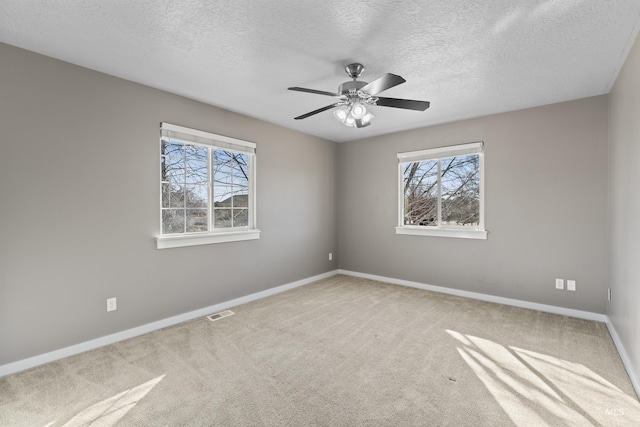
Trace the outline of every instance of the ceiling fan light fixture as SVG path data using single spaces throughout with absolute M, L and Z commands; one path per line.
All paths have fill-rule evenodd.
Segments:
M 368 113 L 361 119 L 356 119 L 355 122 L 355 127 L 360 128 L 366 127 L 370 125 L 371 124 L 371 120 L 374 116 L 372 114 Z
M 334 111 L 334 115 L 337 120 L 344 123 L 349 113 L 348 108 L 344 106 Z
M 353 127 L 356 125 L 356 121 L 350 113 L 346 118 L 343 123 L 348 126 Z
M 352 105 L 351 110 L 351 115 L 352 115 L 354 119 L 358 120 L 363 118 L 367 113 L 367 111 L 365 107 L 360 102 L 356 102 Z

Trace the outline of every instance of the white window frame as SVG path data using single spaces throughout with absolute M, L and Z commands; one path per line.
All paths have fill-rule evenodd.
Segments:
M 156 238 L 157 249 L 191 246 L 260 239 L 260 231 L 257 227 L 256 208 L 256 144 L 251 142 L 162 122 L 161 127 L 160 147 L 163 137 L 187 144 L 206 146 L 211 149 L 217 149 L 233 151 L 249 154 L 249 163 L 248 167 L 249 177 L 248 226 L 213 230 L 205 232 L 196 232 L 176 234 L 162 234 L 162 183 L 159 187 L 160 195 L 160 234 Z M 209 161 L 209 222 L 213 216 L 213 208 L 212 185 L 211 181 L 213 176 L 211 154 L 210 150 Z
M 398 222 L 396 228 L 396 234 L 406 235 L 429 236 L 474 239 L 487 239 L 487 232 L 484 225 L 484 158 L 483 141 L 470 143 L 401 153 L 397 153 L 398 163 Z M 404 164 L 428 160 L 439 160 L 469 154 L 478 154 L 479 158 L 479 223 L 477 227 L 444 225 L 432 226 L 418 226 L 404 225 Z M 438 215 L 440 218 L 441 210 L 440 191 L 438 191 Z

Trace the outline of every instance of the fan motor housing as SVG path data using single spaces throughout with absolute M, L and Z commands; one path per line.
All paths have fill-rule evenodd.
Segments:
M 353 80 L 355 81 L 349 81 L 345 82 L 340 85 L 338 90 L 340 94 L 346 94 L 350 92 L 351 91 L 356 91 L 356 92 L 369 83 L 362 81 L 357 81 Z

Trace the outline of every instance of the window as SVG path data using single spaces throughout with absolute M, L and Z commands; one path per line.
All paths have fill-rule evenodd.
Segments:
M 483 207 L 483 142 L 477 142 L 468 144 L 402 153 L 398 153 L 399 171 L 399 216 L 396 234 L 405 234 L 482 239 L 486 239 L 487 233 L 484 228 Z
M 162 122 L 160 145 L 161 169 L 160 174 L 161 198 L 160 215 L 161 234 L 157 239 L 157 249 L 244 240 L 258 239 L 260 231 L 256 229 L 255 213 L 255 144 L 249 142 L 182 127 Z

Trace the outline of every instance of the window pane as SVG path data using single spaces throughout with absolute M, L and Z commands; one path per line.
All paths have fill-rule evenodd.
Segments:
M 163 139 L 162 142 L 161 154 L 167 156 L 177 157 L 181 158 L 184 157 L 184 144 Z
M 217 149 L 219 150 L 214 150 L 214 160 L 216 163 L 223 164 L 227 164 L 231 161 L 232 157 L 232 156 L 231 152 L 223 150 Z
M 233 209 L 233 227 L 244 227 L 248 226 L 248 209 Z
M 169 196 L 169 207 L 173 207 L 175 208 L 180 207 L 184 207 L 185 197 L 185 190 L 183 186 L 171 185 Z
M 185 177 L 184 160 L 181 158 L 173 158 L 165 157 L 164 160 L 162 174 L 162 178 L 163 180 L 178 184 L 181 184 L 185 182 Z
M 187 185 L 185 192 L 185 206 L 188 208 L 206 208 L 208 204 L 208 187 L 205 183 L 205 185 Z
M 228 186 L 220 185 L 214 185 L 213 193 L 214 207 L 231 207 L 232 187 Z
M 213 169 L 214 179 L 214 184 L 223 185 L 231 185 L 233 182 L 233 170 L 230 165 L 226 163 L 222 164 L 216 162 Z
M 166 167 L 166 165 L 168 161 L 168 159 L 163 156 L 161 158 L 161 181 L 163 182 L 168 181 L 167 165 Z
M 236 187 L 240 187 L 246 189 L 248 189 L 248 176 L 246 176 L 242 173 L 240 173 L 240 169 L 234 169 L 234 174 L 232 178 L 233 185 Z
M 238 185 L 248 187 L 248 171 L 249 157 L 245 154 L 221 150 L 215 150 L 214 155 L 214 165 L 213 169 L 214 173 L 214 182 L 218 184 L 227 185 Z
M 185 179 L 187 183 L 200 184 L 206 184 L 208 181 L 208 164 L 206 160 L 186 160 L 186 170 L 185 168 L 186 177 Z
M 203 146 L 191 145 L 186 144 L 184 147 L 185 155 L 187 159 L 191 159 L 208 160 L 208 148 Z
M 232 173 L 231 156 L 229 152 L 222 150 L 214 150 L 214 163 L 213 167 L 214 175 L 214 182 L 217 184 L 230 184 L 232 183 L 231 179 Z
M 162 209 L 162 230 L 163 234 L 182 233 L 184 232 L 185 214 L 184 209 Z
M 243 187 L 232 187 L 233 193 L 233 197 L 232 201 L 233 203 L 233 207 L 248 207 L 248 189 Z
M 171 185 L 167 183 L 163 183 L 162 186 L 162 207 L 165 208 L 170 207 L 170 203 Z
M 429 160 L 425 161 L 408 163 L 404 165 L 404 225 L 437 226 L 437 217 L 438 189 L 437 185 L 438 177 L 438 167 L 437 160 Z
M 207 209 L 186 209 L 186 232 L 203 232 L 208 230 L 208 226 Z
M 230 228 L 232 225 L 231 213 L 232 209 L 220 209 L 216 208 L 214 211 L 214 228 Z
M 248 164 L 249 160 L 248 155 L 239 153 L 233 153 L 233 163 L 232 167 L 233 179 L 233 184 L 244 187 L 248 187 Z
M 471 226 L 477 226 L 479 222 L 479 155 L 471 155 L 454 157 L 441 160 L 441 168 L 442 172 L 441 179 L 442 215 L 442 225 Z

